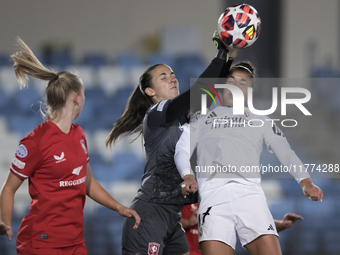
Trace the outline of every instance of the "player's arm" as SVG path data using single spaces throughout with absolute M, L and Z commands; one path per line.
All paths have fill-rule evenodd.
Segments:
M 15 175 L 10 172 L 9 173 L 9 174 L 6 181 L 3 186 L 1 190 L 0 199 L 0 234 L 3 235 L 7 235 L 9 240 L 10 240 L 11 242 L 13 233 L 12 230 L 11 222 L 14 205 L 14 197 L 17 190 L 21 185 L 23 181 L 23 179 L 21 179 Z
M 290 173 L 296 180 L 301 186 L 303 191 L 304 195 L 314 201 L 323 200 L 323 193 L 321 189 L 317 186 L 313 184 L 309 174 L 305 169 L 304 165 L 291 148 L 286 138 L 283 133 L 276 125 L 273 121 L 266 121 L 263 134 L 265 143 L 266 143 L 270 152 L 274 152 L 282 165 L 286 166 L 289 169 L 291 169 Z M 293 170 L 298 168 L 298 171 Z M 268 118 L 267 120 L 272 120 Z
M 189 112 L 191 106 L 193 107 L 192 111 L 196 113 L 200 100 L 201 94 L 201 90 L 198 89 L 198 87 L 202 86 L 199 82 L 200 79 L 205 78 L 215 78 L 217 83 L 218 78 L 226 78 L 230 68 L 234 57 L 236 57 L 238 53 L 238 49 L 227 49 L 224 45 L 220 40 L 216 30 L 213 36 L 213 41 L 217 48 L 218 53 L 206 69 L 200 76 L 196 82 L 190 89 L 173 99 L 170 103 L 167 109 L 165 121 L 167 123 Z M 212 103 L 212 99 L 208 98 L 207 103 L 208 105 Z M 195 102 L 199 103 L 196 106 Z M 214 86 L 213 83 L 209 85 Z M 190 101 L 192 102 L 190 106 Z
M 132 209 L 126 207 L 121 204 L 112 197 L 94 178 L 92 174 L 90 165 L 91 164 L 87 163 L 86 172 L 86 192 L 89 197 L 98 203 L 112 210 L 116 211 L 122 216 L 135 219 L 135 224 L 133 228 L 135 229 L 138 228 L 140 222 L 140 218 L 136 211 Z
M 191 214 L 190 218 L 185 218 L 183 217 L 180 219 L 183 229 L 186 229 L 197 225 L 198 223 L 197 212 L 198 212 L 197 208 L 192 212 L 192 216 Z
M 278 232 L 279 232 L 291 227 L 297 220 L 303 220 L 303 217 L 299 215 L 292 213 L 289 213 L 285 214 L 282 220 L 275 220 L 275 224 L 277 231 Z
M 177 169 L 179 173 L 184 181 L 181 183 L 182 193 L 185 198 L 190 193 L 194 193 L 198 190 L 198 185 L 196 181 L 195 176 L 192 170 L 191 171 L 190 156 L 190 130 L 188 124 L 187 126 L 183 125 L 183 129 L 184 129 L 181 136 L 176 145 L 174 159 Z
M 295 166 L 300 168 L 301 166 L 302 170 L 300 171 L 291 171 L 290 173 L 298 182 L 301 185 L 304 195 L 309 198 L 313 201 L 318 201 L 323 199 L 323 193 L 321 189 L 313 183 L 308 173 L 305 169 L 303 164 L 291 148 L 286 139 L 279 139 L 274 141 L 270 144 L 271 150 L 275 153 L 282 165 L 290 167 L 291 166 Z

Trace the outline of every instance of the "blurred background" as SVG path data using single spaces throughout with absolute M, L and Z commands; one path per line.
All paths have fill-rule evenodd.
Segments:
M 138 83 L 139 76 L 151 65 L 161 62 L 171 66 L 179 80 L 181 93 L 190 87 L 190 78 L 198 77 L 215 55 L 216 49 L 210 38 L 217 27 L 217 20 L 225 8 L 240 1 L 216 0 L 146 0 L 140 1 L 108 0 L 94 1 L 86 0 L 32 1 L 16 0 L 1 0 L 0 19 L 0 184 L 4 183 L 20 139 L 43 121 L 39 109 L 46 83 L 31 78 L 27 89 L 19 90 L 9 56 L 16 51 L 15 39 L 18 35 L 27 43 L 43 64 L 56 70 L 68 70 L 78 73 L 84 82 L 86 101 L 82 114 L 77 120 L 86 133 L 93 176 L 119 201 L 128 207 L 140 184 L 144 166 L 143 141 L 139 138 L 131 144 L 132 138 L 122 140 L 111 150 L 105 147 L 105 140 L 114 123 L 123 112 L 129 95 Z M 284 119 L 297 119 L 299 123 L 295 128 L 281 128 L 290 142 L 292 147 L 305 164 L 339 164 L 340 141 L 339 132 L 340 88 L 339 84 L 340 70 L 340 19 L 340 2 L 336 0 L 248 0 L 258 11 L 262 20 L 261 35 L 255 44 L 239 53 L 238 60 L 248 59 L 254 63 L 262 80 L 255 96 L 260 107 L 271 101 L 271 87 L 290 86 L 309 88 L 312 98 L 306 106 L 313 116 L 307 117 L 295 109 L 289 109 Z M 338 197 L 340 193 L 338 174 L 327 171 L 313 181 L 322 188 L 325 196 L 323 202 L 312 202 L 303 196 L 301 189 L 293 178 L 274 178 L 265 175 L 262 182 L 273 217 L 280 220 L 286 212 L 300 213 L 305 219 L 279 235 L 283 254 L 340 254 L 340 203 Z M 95 204 L 91 199 L 87 199 L 85 210 L 85 237 L 88 254 L 120 254 L 123 219 L 116 213 Z M 16 235 L 21 220 L 28 212 L 30 200 L 26 180 L 17 192 L 13 221 L 13 229 Z M 0 255 L 16 254 L 14 241 L 8 242 L 6 237 L 0 237 Z M 279 164 L 275 156 L 268 153 L 265 148 L 261 161 L 265 164 Z M 238 245 L 235 254 L 246 254 L 245 250 Z M 283 119 L 279 111 L 270 117 Z

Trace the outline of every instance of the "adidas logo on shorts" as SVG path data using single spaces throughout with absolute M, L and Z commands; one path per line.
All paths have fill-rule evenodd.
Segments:
M 270 224 L 268 229 L 266 230 L 273 230 L 274 232 L 274 229 L 272 225 Z

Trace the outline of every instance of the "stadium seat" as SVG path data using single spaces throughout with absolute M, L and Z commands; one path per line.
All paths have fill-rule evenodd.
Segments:
M 319 233 L 317 231 L 313 232 L 309 231 L 311 232 L 304 232 L 299 235 L 298 240 L 294 240 L 294 242 L 298 243 L 298 253 L 296 254 L 320 254 L 322 253 L 318 253 L 320 249 L 320 244 L 321 242 Z
M 10 67 L 4 66 L 0 68 L 0 82 L 2 89 L 4 89 L 6 93 L 8 96 L 12 96 L 14 93 L 19 87 L 14 71 L 13 67 Z
M 301 211 L 300 211 L 302 215 L 305 215 L 305 218 L 314 219 L 318 219 L 322 218 L 324 219 L 329 218 L 333 218 L 334 215 L 335 217 L 335 208 L 334 201 L 331 200 L 333 199 L 324 199 L 321 203 L 312 201 L 306 198 L 302 200 L 299 204 L 300 208 L 301 206 Z M 319 221 L 314 223 L 318 226 L 322 227 L 323 225 L 324 224 Z
M 0 67 L 7 66 L 11 66 L 12 64 L 11 57 L 10 59 L 10 54 L 0 53 Z
M 96 114 L 95 116 L 90 123 L 87 123 L 87 128 L 88 126 L 90 130 L 95 131 L 104 129 L 107 130 L 111 130 L 115 121 L 117 121 L 121 116 L 123 112 L 123 109 L 120 104 L 115 107 L 117 105 L 113 103 L 108 101 L 107 102 L 106 108 L 103 108 L 97 109 Z
M 27 135 L 37 126 L 43 122 L 43 120 L 41 116 L 35 115 L 30 116 L 20 115 L 13 115 L 9 117 L 8 122 L 9 129 L 13 132 L 15 132 L 21 136 L 19 137 L 23 137 Z
M 296 212 L 297 214 L 298 209 L 294 200 L 295 199 L 285 198 L 283 199 L 277 200 L 277 201 L 272 203 L 269 207 L 270 210 L 273 216 L 273 218 L 278 219 L 282 219 L 284 215 L 288 212 Z
M 90 53 L 85 53 L 83 59 L 83 64 L 84 64 L 95 69 L 99 69 L 98 68 L 109 64 L 107 63 L 109 62 L 106 54 L 104 53 L 100 53 L 92 52 Z
M 9 98 L 8 98 L 7 94 L 4 89 L 0 87 L 0 113 L 4 113 L 5 112 L 9 102 L 8 103 Z
M 104 165 L 104 161 L 100 153 L 96 151 L 92 151 L 94 152 L 89 152 L 89 161 L 90 165 L 94 168 L 97 166 Z
M 93 134 L 93 145 L 94 149 L 99 156 L 100 154 L 101 162 L 107 164 L 111 164 L 113 160 L 113 153 L 121 146 L 112 146 L 111 148 L 107 148 L 105 143 L 108 136 L 111 130 L 111 129 L 97 129 Z M 112 122 L 111 124 L 111 128 L 112 128 L 113 124 Z
M 184 68 L 188 66 L 205 66 L 207 65 L 201 54 L 197 53 L 190 53 L 188 54 L 183 54 L 177 57 L 176 58 L 176 64 L 178 67 L 179 68 Z
M 141 177 L 143 173 L 144 166 L 144 162 L 141 162 L 136 154 L 132 152 L 118 152 L 114 154 L 113 161 L 113 170 L 116 174 L 114 181 L 135 180 L 140 180 Z
M 129 83 L 129 78 L 124 68 L 117 66 L 103 66 L 98 69 L 98 81 L 99 85 L 105 92 L 107 96 L 111 96 L 114 95 L 118 88 L 124 86 Z
M 121 249 L 122 232 L 124 223 L 124 218 L 122 217 L 117 217 L 112 219 L 112 216 L 110 220 L 108 219 L 109 224 L 107 225 L 107 229 L 109 237 L 108 240 L 110 248 L 110 252 L 114 254 L 121 254 L 122 247 Z
M 138 54 L 131 52 L 120 52 L 120 53 L 116 55 L 114 63 L 118 66 L 128 71 L 129 70 L 134 67 L 138 66 L 142 64 L 141 58 L 138 55 Z
M 340 241 L 339 243 L 340 237 L 340 229 L 327 229 L 327 230 L 323 232 L 322 238 L 323 238 L 322 242 L 324 250 L 330 254 L 340 254 Z
M 24 114 L 33 113 L 38 113 L 40 108 L 40 103 L 42 100 L 42 96 L 38 90 L 33 87 L 27 87 L 29 88 L 17 89 L 13 97 L 16 107 L 19 112 L 20 113 Z
M 69 66 L 75 65 L 75 62 L 72 55 L 73 54 L 68 51 L 51 51 L 50 55 L 49 56 L 49 60 L 48 65 L 52 66 L 56 66 L 59 70 L 64 70 Z
M 86 90 L 89 88 L 95 87 L 97 85 L 98 81 L 97 73 L 95 69 L 91 66 L 81 65 L 76 65 L 74 66 L 70 66 L 66 68 L 66 71 L 68 71 L 80 77 Z
M 166 54 L 160 53 L 153 53 L 149 55 L 147 61 L 148 65 L 151 66 L 157 64 L 165 64 L 169 66 L 173 69 L 175 68 L 175 61 L 174 57 L 171 56 Z
M 141 76 L 149 67 L 150 66 L 143 65 L 139 65 L 131 68 L 128 72 L 129 79 L 129 83 L 130 83 L 132 87 L 136 87 L 139 83 L 139 80 Z
M 127 104 L 129 98 L 134 90 L 135 89 L 131 86 L 125 86 L 120 88 L 119 88 L 116 93 L 116 95 L 112 98 L 111 99 L 116 107 L 119 107 L 123 112 Z
M 110 183 L 116 179 L 117 178 L 117 174 L 114 170 L 113 166 L 109 164 L 99 164 L 101 165 L 97 165 L 91 166 L 93 177 L 106 189 L 108 189 L 110 185 Z
M 277 178 L 277 180 L 280 184 L 282 188 L 281 190 L 282 190 L 283 195 L 287 197 L 288 198 L 295 197 L 296 199 L 300 198 L 304 198 L 301 187 L 293 177 L 287 176 L 290 178 Z

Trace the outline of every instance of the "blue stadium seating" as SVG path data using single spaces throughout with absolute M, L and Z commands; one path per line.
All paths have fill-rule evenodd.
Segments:
M 39 91 L 33 87 L 27 87 L 29 88 L 17 89 L 13 97 L 15 106 L 16 106 L 16 110 L 20 113 L 26 114 L 28 113 L 32 113 L 32 112 L 36 113 L 39 111 L 40 103 L 42 100 L 41 96 Z
M 294 199 L 288 198 L 284 198 L 273 203 L 269 208 L 273 216 L 273 218 L 278 219 L 282 219 L 284 215 L 288 212 L 297 212 L 296 203 Z
M 318 252 L 320 249 L 320 245 L 321 241 L 319 233 L 316 231 L 314 232 L 305 232 L 301 234 L 295 242 L 299 243 L 298 248 L 297 246 L 298 252 L 297 254 L 318 254 L 312 252 Z
M 75 64 L 75 61 L 73 56 L 71 52 L 67 51 L 53 51 L 48 55 L 49 59 L 48 64 L 50 65 L 58 68 L 58 70 L 65 70 L 66 68 L 67 67 Z
M 165 64 L 171 67 L 173 70 L 176 69 L 176 62 L 174 58 L 172 56 L 161 53 L 153 53 L 151 54 L 150 54 L 147 61 L 150 66 L 157 64 Z
M 9 54 L 1 53 L 0 56 L 0 67 L 4 66 L 8 66 L 12 65 L 12 62 Z
M 2 113 L 3 114 L 6 110 L 7 106 L 8 108 L 9 99 L 5 91 L 0 87 L 0 113 Z
M 102 53 L 98 53 L 92 52 L 93 53 L 88 53 L 84 54 L 83 63 L 88 66 L 90 66 L 96 69 L 102 66 L 104 66 L 108 64 L 109 62 L 106 54 Z
M 18 133 L 21 137 L 23 137 L 27 135 L 37 126 L 43 122 L 43 120 L 41 116 L 37 115 L 33 115 L 29 116 L 25 115 L 13 115 L 8 117 L 8 126 L 11 131 L 14 132 Z
M 122 67 L 126 70 L 130 70 L 134 67 L 138 66 L 142 64 L 142 60 L 141 59 L 136 53 L 128 52 L 121 52 L 115 57 L 114 61 L 116 65 Z
M 131 180 L 135 180 L 139 181 L 140 180 L 143 173 L 144 166 L 144 162 L 141 162 L 136 154 L 132 152 L 118 152 L 114 154 L 113 163 L 113 171 L 116 173 L 115 178 L 116 181 Z

